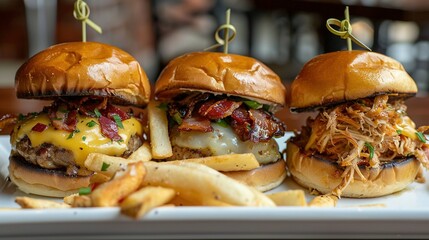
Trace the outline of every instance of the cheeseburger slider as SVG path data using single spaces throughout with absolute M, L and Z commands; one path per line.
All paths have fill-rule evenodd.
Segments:
M 287 166 L 290 173 L 299 184 L 324 194 L 332 193 L 338 196 L 363 198 L 383 196 L 402 190 L 416 179 L 421 165 L 429 167 L 428 158 L 429 149 L 423 134 L 427 127 L 416 128 L 414 123 L 407 114 L 404 100 L 415 95 L 417 91 L 416 84 L 398 61 L 381 54 L 363 51 L 340 51 L 320 55 L 308 61 L 291 85 L 291 112 L 298 112 L 318 110 L 317 117 L 308 119 L 306 125 L 287 142 Z
M 160 74 L 155 86 L 155 98 L 161 101 L 167 112 L 169 123 L 169 133 L 173 151 L 173 156 L 168 159 L 183 159 L 221 155 L 236 153 L 253 153 L 261 166 L 255 170 L 230 172 L 229 176 L 235 178 L 264 191 L 274 188 L 285 179 L 285 163 L 280 154 L 277 143 L 273 138 L 283 136 L 285 131 L 285 125 L 272 115 L 285 105 L 285 97 L 286 91 L 279 77 L 270 69 L 262 63 L 252 58 L 238 55 L 210 52 L 197 52 L 181 56 L 171 61 Z
M 65 196 L 91 184 L 92 173 L 83 166 L 88 153 L 102 153 L 110 155 L 127 157 L 143 143 L 143 128 L 141 122 L 130 110 L 124 111 L 116 105 L 130 105 L 143 108 L 148 103 L 150 95 L 150 87 L 148 79 L 137 61 L 127 53 L 115 47 L 100 43 L 90 42 L 74 42 L 55 45 L 37 54 L 24 63 L 17 71 L 15 81 L 17 98 L 52 100 L 52 104 L 41 111 L 18 116 L 10 139 L 12 148 L 10 157 L 9 174 L 11 181 L 26 193 L 58 197 Z

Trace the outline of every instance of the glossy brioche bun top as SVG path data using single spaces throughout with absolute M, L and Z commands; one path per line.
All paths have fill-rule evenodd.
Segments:
M 262 103 L 282 107 L 285 105 L 286 89 L 278 75 L 265 65 L 254 58 L 238 55 L 215 52 L 195 52 L 180 56 L 172 60 L 162 71 L 155 85 L 155 97 L 160 100 L 164 99 L 168 99 L 184 91 L 207 91 L 216 94 L 225 94 L 238 96 L 258 101 Z
M 61 96 L 95 96 L 110 97 L 113 103 L 121 105 L 132 105 L 142 107 L 146 105 L 150 98 L 150 83 L 145 73 L 140 66 L 136 59 L 126 52 L 118 48 L 106 44 L 94 42 L 71 42 L 52 46 L 38 53 L 26 61 L 18 70 L 15 77 L 15 82 L 17 97 L 22 98 L 50 99 Z
M 354 51 L 341 51 L 328 53 L 317 56 L 306 63 L 291 85 L 291 98 L 290 105 L 291 111 L 297 112 L 316 109 L 321 106 L 327 106 L 342 102 L 384 94 L 392 94 L 401 97 L 409 97 L 415 95 L 417 91 L 417 87 L 414 81 L 399 62 L 387 56 L 373 52 L 353 50 Z

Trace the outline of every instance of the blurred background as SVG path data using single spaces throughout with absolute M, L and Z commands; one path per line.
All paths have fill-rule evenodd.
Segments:
M 328 18 L 344 19 L 344 10 L 346 5 L 350 6 L 350 12 L 354 35 L 375 51 L 383 53 L 400 61 L 415 80 L 419 87 L 418 97 L 425 97 L 429 90 L 429 1 L 423 0 L 288 0 L 284 1 L 266 0 L 86 0 L 91 10 L 90 19 L 102 27 L 103 31 L 101 35 L 88 27 L 88 41 L 99 41 L 120 47 L 132 54 L 142 65 L 152 82 L 156 81 L 157 76 L 164 66 L 173 58 L 187 52 L 200 51 L 214 43 L 214 33 L 217 27 L 225 22 L 225 9 L 231 8 L 231 23 L 237 28 L 237 37 L 230 45 L 229 52 L 255 57 L 269 66 L 280 75 L 286 85 L 292 81 L 307 60 L 321 53 L 346 49 L 346 41 L 334 36 L 326 29 L 325 24 Z M 0 0 L 0 14 L 3 18 L 0 34 L 0 88 L 13 88 L 15 71 L 28 57 L 53 44 L 64 42 L 81 40 L 81 24 L 72 15 L 74 0 Z M 355 44 L 353 49 L 360 49 Z
M 274 69 L 286 83 L 291 81 L 306 61 L 320 53 L 345 49 L 346 45 L 345 41 L 329 33 L 325 26 L 326 19 L 332 17 L 340 20 L 344 18 L 344 6 L 349 4 L 354 35 L 375 51 L 386 54 L 399 60 L 420 86 L 420 94 L 425 94 L 429 89 L 429 1 L 423 0 L 291 0 L 284 1 L 266 0 L 99 0 L 86 0 L 91 10 L 90 18 L 103 28 L 101 35 L 88 28 L 88 40 L 103 42 L 118 46 L 129 52 L 137 58 L 153 82 L 163 67 L 171 59 L 189 51 L 200 51 L 214 43 L 214 33 L 218 25 L 223 24 L 225 20 L 225 9 L 232 8 L 231 23 L 237 28 L 237 36 L 230 46 L 230 53 L 254 56 Z M 3 18 L 0 34 L 0 86 L 13 86 L 15 71 L 25 59 L 52 44 L 64 42 L 81 40 L 81 25 L 72 15 L 74 0 L 0 0 L 0 13 Z

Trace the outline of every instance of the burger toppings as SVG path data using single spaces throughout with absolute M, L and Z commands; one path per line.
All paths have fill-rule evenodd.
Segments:
M 48 128 L 48 126 L 44 124 L 40 123 L 37 123 L 32 129 L 32 131 L 41 132 L 42 132 Z
M 178 126 L 178 131 L 190 131 L 209 132 L 214 131 L 210 122 L 218 123 L 231 126 L 235 133 L 239 136 L 242 141 L 263 142 L 270 140 L 273 137 L 283 136 L 286 128 L 284 124 L 267 111 L 268 107 L 254 101 L 244 99 L 236 97 L 228 97 L 224 95 L 215 96 L 207 93 L 192 93 L 180 95 L 167 105 L 167 111 L 169 116 Z
M 107 102 L 107 98 L 93 98 L 83 97 L 85 98 L 67 99 L 60 99 L 56 101 L 50 106 L 45 108 L 43 112 L 47 112 L 53 126 L 57 129 L 71 132 L 69 137 L 73 137 L 74 133 L 76 130 L 77 118 L 77 114 L 80 114 L 84 116 L 94 117 L 98 118 L 98 123 L 92 120 L 86 124 L 87 126 L 92 127 L 99 123 L 103 135 L 115 141 L 120 141 L 121 139 L 118 133 L 118 128 L 124 128 L 122 121 L 130 118 L 130 114 L 125 112 L 119 108 Z
M 81 167 L 88 154 L 92 152 L 105 152 L 114 156 L 127 157 L 143 144 L 140 136 L 142 132 L 142 126 L 137 118 L 130 119 L 133 112 L 126 112 L 117 107 L 112 105 L 104 98 L 84 98 L 58 99 L 38 114 L 31 113 L 19 118 L 5 118 L 5 121 L 17 122 L 11 136 L 11 142 L 15 143 L 12 152 L 12 156 L 21 156 L 28 162 L 46 169 L 64 169 L 67 175 L 89 175 Z
M 209 132 L 213 131 L 210 120 L 206 118 L 200 116 L 196 116 L 194 117 L 190 117 L 182 120 L 177 128 L 181 131 L 194 131 L 205 132 Z
M 118 133 L 118 128 L 115 122 L 109 118 L 102 116 L 98 119 L 98 120 L 100 124 L 102 134 L 107 137 L 113 140 L 114 141 L 120 141 L 121 139 L 121 138 Z
M 361 179 L 365 179 L 358 166 L 364 166 L 368 168 L 377 168 L 381 165 L 399 158 L 404 158 L 411 155 L 415 156 L 425 167 L 429 169 L 429 162 L 425 137 L 422 133 L 429 127 L 421 127 L 416 130 L 415 125 L 406 114 L 406 107 L 402 99 L 389 101 L 388 95 L 381 95 L 374 98 L 368 98 L 346 103 L 335 107 L 323 110 L 313 119 L 308 119 L 300 134 L 296 134 L 292 141 L 303 149 L 309 154 L 322 155 L 346 169 L 342 174 L 343 182 L 333 191 L 340 196 L 342 190 L 350 183 L 354 174 L 358 174 Z
M 101 171 L 107 171 L 107 170 L 110 166 L 111 165 L 104 162 L 102 164 Z

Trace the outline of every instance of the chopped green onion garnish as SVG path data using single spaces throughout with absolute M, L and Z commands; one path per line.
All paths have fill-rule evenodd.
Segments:
M 250 100 L 247 100 L 243 101 L 247 106 L 253 109 L 258 109 L 262 107 L 262 104 L 259 103 L 255 101 Z
M 92 120 L 86 124 L 86 126 L 91 127 L 92 127 L 96 125 L 98 124 L 93 120 Z
M 25 119 L 25 116 L 23 114 L 19 114 L 18 119 L 18 121 L 21 121 Z
M 267 111 L 268 113 L 270 110 L 270 106 L 265 104 L 263 106 L 263 110 Z
M 68 135 L 67 139 L 69 139 L 73 138 L 74 134 L 74 131 L 72 132 Z
M 168 104 L 166 103 L 162 103 L 157 106 L 157 107 L 162 110 L 167 111 L 168 109 Z
M 86 136 L 83 136 L 82 139 L 84 142 L 86 140 Z
M 124 127 L 122 123 L 122 121 L 119 115 L 115 114 L 112 115 L 112 116 L 116 124 L 119 128 L 124 129 Z
M 396 134 L 401 135 L 402 134 L 402 130 L 399 129 L 395 131 L 398 133 Z
M 73 138 L 75 133 L 79 133 L 81 131 L 78 129 L 76 129 L 70 133 L 67 138 L 68 139 L 69 139 Z
M 374 148 L 370 143 L 366 142 L 365 141 L 365 146 L 368 148 L 369 152 L 370 156 L 369 154 L 369 159 L 372 159 L 374 155 Z
M 101 114 L 97 108 L 94 109 L 94 113 L 98 119 L 99 118 L 101 117 Z
M 104 162 L 102 164 L 101 171 L 107 171 L 107 170 L 109 167 L 111 165 Z
M 177 124 L 181 125 L 182 123 L 182 118 L 180 114 L 181 113 L 176 112 L 172 117 L 174 121 L 176 121 Z
M 415 133 L 421 142 L 426 143 L 426 138 L 423 133 L 419 132 L 415 132 Z
M 223 127 L 228 127 L 228 123 L 223 119 L 219 119 L 215 121 L 217 124 Z
M 91 188 L 89 187 L 83 187 L 79 189 L 79 195 L 87 195 L 91 193 Z
M 68 113 L 69 111 L 65 108 L 60 108 L 58 111 L 62 113 Z

